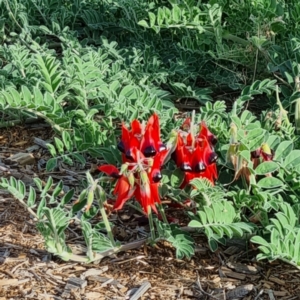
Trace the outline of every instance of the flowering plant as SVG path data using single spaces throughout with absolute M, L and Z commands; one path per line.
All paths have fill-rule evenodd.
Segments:
M 125 124 L 122 124 L 122 134 L 120 142 L 118 144 L 118 148 L 122 153 L 122 159 L 123 163 L 120 169 L 113 165 L 102 165 L 97 169 L 118 180 L 113 192 L 116 197 L 116 201 L 114 205 L 115 210 L 122 209 L 125 202 L 133 197 L 139 202 L 145 214 L 150 215 L 151 210 L 157 214 L 156 206 L 161 204 L 159 193 L 159 184 L 162 177 L 161 168 L 166 162 L 171 153 L 176 164 L 184 173 L 184 179 L 180 187 L 183 188 L 193 179 L 199 177 L 207 178 L 213 186 L 217 176 L 216 161 L 217 157 L 213 147 L 217 141 L 216 137 L 209 131 L 204 121 L 202 121 L 199 127 L 199 132 L 195 133 L 194 116 L 194 112 L 192 119 L 188 118 L 183 122 L 182 129 L 173 134 L 173 138 L 165 145 L 161 140 L 159 118 L 155 113 L 151 116 L 146 124 L 141 123 L 137 120 L 131 121 L 131 129 L 128 129 Z

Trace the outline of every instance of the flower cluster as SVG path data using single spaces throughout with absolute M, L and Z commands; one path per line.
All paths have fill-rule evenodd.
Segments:
M 182 126 L 182 130 L 178 131 L 177 144 L 176 148 L 172 156 L 178 167 L 185 172 L 184 180 L 181 186 L 183 188 L 193 179 L 199 177 L 206 178 L 213 184 L 217 177 L 217 171 L 216 164 L 217 156 L 214 150 L 214 146 L 217 142 L 216 138 L 208 129 L 204 121 L 202 121 L 199 127 L 199 131 L 195 133 L 197 130 L 189 117 L 184 122 Z
M 118 181 L 113 192 L 117 197 L 114 207 L 117 210 L 122 208 L 125 202 L 134 196 L 136 200 L 140 203 L 145 213 L 148 214 L 150 208 L 157 213 L 155 204 L 160 202 L 158 187 L 160 181 L 162 177 L 161 168 L 169 152 L 166 146 L 160 141 L 160 127 L 158 115 L 153 114 L 149 119 L 146 125 L 141 123 L 137 120 L 132 121 L 130 130 L 122 123 L 122 133 L 121 140 L 118 145 L 118 149 L 122 152 L 122 156 L 123 164 L 120 172 L 114 165 L 104 165 L 97 168 L 101 171 L 109 175 L 118 179 Z
M 174 151 L 172 155 L 177 165 L 185 174 L 184 181 L 181 186 L 181 188 L 185 187 L 192 178 L 199 177 L 204 177 L 211 181 L 213 185 L 217 175 L 216 162 L 217 156 L 213 148 L 217 140 L 215 136 L 209 131 L 204 122 L 202 122 L 199 128 L 199 132 L 195 135 L 193 122 L 189 119 L 185 120 L 182 127 L 175 135 L 172 142 L 168 143 L 168 147 L 160 140 L 160 127 L 158 115 L 154 114 L 149 118 L 147 124 L 141 123 L 137 120 L 132 121 L 130 130 L 122 123 L 122 131 L 121 140 L 118 144 L 118 148 L 122 153 L 122 160 L 123 164 L 120 171 L 113 165 L 104 165 L 97 168 L 101 171 L 118 180 L 113 192 L 116 197 L 114 209 L 121 209 L 126 201 L 133 197 L 139 202 L 146 214 L 149 214 L 152 210 L 157 214 L 156 205 L 160 203 L 159 190 L 158 191 L 159 183 L 162 178 L 161 169 L 170 153 Z

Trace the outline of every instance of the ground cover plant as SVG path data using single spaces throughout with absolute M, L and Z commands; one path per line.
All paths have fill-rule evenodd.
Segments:
M 300 238 L 299 212 L 300 208 L 300 152 L 298 135 L 300 128 L 300 101 L 299 34 L 300 4 L 296 1 L 213 1 L 177 0 L 159 1 L 111 0 L 67 1 L 25 0 L 1 0 L 0 5 L 1 16 L 0 77 L 1 128 L 5 128 L 33 120 L 42 120 L 50 124 L 55 132 L 54 141 L 48 144 L 49 158 L 44 167 L 47 172 L 57 171 L 61 165 L 85 167 L 88 161 L 93 161 L 97 167 L 86 171 L 86 179 L 78 189 L 65 190 L 62 182 L 57 182 L 50 176 L 45 185 L 39 178 L 34 178 L 35 186 L 29 186 L 13 177 L 0 179 L 1 188 L 6 189 L 25 206 L 37 222 L 37 227 L 44 239 L 46 249 L 63 259 L 84 262 L 99 260 L 108 255 L 136 247 L 144 243 L 154 244 L 163 239 L 172 244 L 178 258 L 191 257 L 194 253 L 194 234 L 205 233 L 211 250 L 215 251 L 220 244 L 226 245 L 227 239 L 239 236 L 259 249 L 258 259 L 283 260 L 299 268 L 300 262 L 299 242 Z M 133 207 L 149 226 L 146 237 L 123 244 L 112 232 L 117 225 L 113 216 L 126 206 Z M 74 224 L 81 230 L 86 251 L 83 255 L 74 254 L 66 241 L 66 236 Z M 170 206 L 178 209 L 176 217 L 168 214 Z

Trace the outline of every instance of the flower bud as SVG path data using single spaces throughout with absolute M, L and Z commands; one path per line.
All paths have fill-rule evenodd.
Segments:
M 135 184 L 135 178 L 133 173 L 131 172 L 130 172 L 127 177 L 129 183 L 131 188 L 133 188 Z
M 273 160 L 274 155 L 274 151 L 271 149 L 270 148 L 268 144 L 267 143 L 263 143 L 265 144 L 262 144 L 261 149 L 261 154 L 263 158 L 264 161 L 269 161 Z
M 89 210 L 94 200 L 94 191 L 95 190 L 91 189 L 88 191 L 87 198 L 87 202 L 86 211 L 90 211 Z
M 237 152 L 237 145 L 235 144 L 230 144 L 226 154 L 226 161 L 227 163 L 231 162 L 234 166 L 236 162 L 236 157 L 235 159 Z
M 122 164 L 120 170 L 120 174 L 124 174 L 128 169 L 128 165 L 129 166 L 127 163 L 123 163 L 125 164 Z
M 233 123 L 231 123 L 230 128 L 230 144 L 236 144 L 238 143 L 237 134 L 237 126 Z
M 141 183 L 142 185 L 146 185 L 149 184 L 149 180 L 147 172 L 144 170 L 143 169 L 140 173 L 140 177 Z

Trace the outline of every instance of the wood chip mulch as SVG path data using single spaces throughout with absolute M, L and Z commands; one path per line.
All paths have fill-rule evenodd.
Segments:
M 74 262 L 65 262 L 45 251 L 42 236 L 37 232 L 32 216 L 8 193 L 0 189 L 0 300 L 41 299 L 45 300 L 76 299 L 89 300 L 128 299 L 132 300 L 143 299 L 241 299 L 248 300 L 271 299 L 300 299 L 300 270 L 280 262 L 268 263 L 255 261 L 256 249 L 248 247 L 241 241 L 231 241 L 227 247 L 221 247 L 215 254 L 209 250 L 204 235 L 196 238 L 196 254 L 189 260 L 176 260 L 174 249 L 166 242 L 161 242 L 153 247 L 144 245 L 138 249 L 131 250 L 106 258 L 99 262 L 88 265 Z M 22 180 L 28 185 L 32 184 L 32 178 L 38 177 L 45 181 L 49 175 L 44 170 L 46 161 L 50 156 L 45 146 L 46 142 L 51 141 L 54 135 L 50 128 L 45 129 L 45 124 L 40 123 L 0 130 L 0 176 L 8 177 L 13 176 Z M 49 174 L 57 180 L 62 180 L 68 188 L 79 187 L 78 182 L 84 178 L 85 170 L 73 168 L 71 169 L 61 165 L 59 171 Z M 87 163 L 86 169 L 92 169 L 95 162 Z M 71 231 L 68 239 L 75 239 Z

